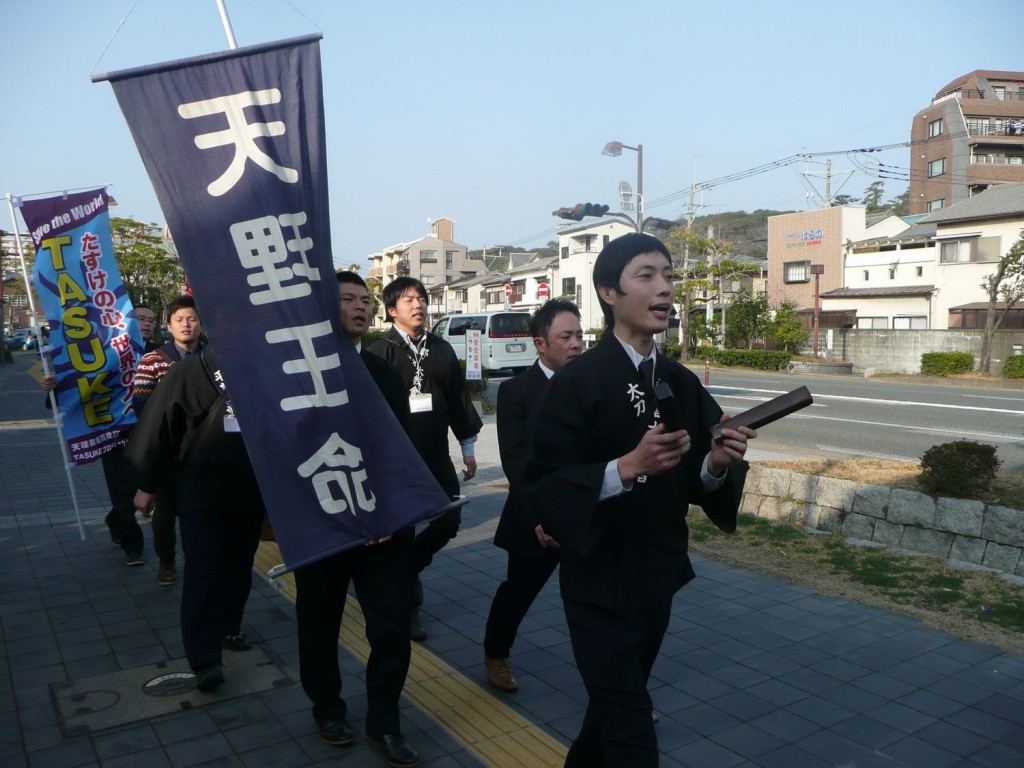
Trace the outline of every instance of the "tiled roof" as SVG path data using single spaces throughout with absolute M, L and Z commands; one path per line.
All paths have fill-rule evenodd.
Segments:
M 1024 183 L 1008 183 L 995 185 L 972 197 L 931 214 L 920 222 L 930 224 L 1018 216 L 1024 217 Z
M 902 286 L 863 288 L 841 288 L 822 293 L 820 298 L 851 298 L 884 297 L 926 296 L 935 292 L 936 288 L 932 284 L 923 286 Z

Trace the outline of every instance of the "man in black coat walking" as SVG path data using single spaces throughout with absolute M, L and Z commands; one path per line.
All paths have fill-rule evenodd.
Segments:
M 472 403 L 457 356 L 449 343 L 425 330 L 427 311 L 426 289 L 420 281 L 409 277 L 400 277 L 384 288 L 383 299 L 388 318 L 395 325 L 385 336 L 374 341 L 368 348 L 398 371 L 408 394 L 411 422 L 410 436 L 415 448 L 445 493 L 453 500 L 459 496 L 460 484 L 448 449 L 448 429 L 459 439 L 465 466 L 464 480 L 474 477 L 477 468 L 473 445 L 482 426 L 482 422 Z M 417 575 L 430 564 L 434 555 L 457 534 L 461 521 L 461 507 L 456 507 L 430 522 L 416 537 L 413 550 L 413 560 Z M 426 633 L 421 623 L 418 610 L 422 602 L 422 586 L 416 578 L 416 604 L 412 613 L 410 637 L 416 640 L 425 639 Z
M 634 233 L 610 241 L 594 264 L 593 280 L 607 323 L 600 344 L 563 369 L 551 382 L 535 423 L 526 480 L 530 503 L 537 504 L 544 529 L 561 544 L 560 586 L 575 659 L 590 698 L 583 724 L 569 751 L 565 766 L 655 768 L 658 764 L 658 749 L 647 682 L 670 619 L 673 595 L 695 575 L 688 557 L 687 511 L 695 503 L 723 530 L 734 530 L 745 474 L 747 441 L 757 433 L 746 427 L 724 430 L 724 443 L 713 443 L 709 430 L 723 419 L 721 410 L 693 373 L 655 350 L 654 335 L 667 329 L 675 294 L 670 251 L 655 237 Z M 679 424 L 668 432 L 653 393 L 657 382 L 666 383 L 673 396 Z
M 509 492 L 495 533 L 494 544 L 508 551 L 507 577 L 496 590 L 486 625 L 484 641 L 486 675 L 489 684 L 506 692 L 516 692 L 518 684 L 511 667 L 510 654 L 519 626 L 536 597 L 559 562 L 559 543 L 542 528 L 534 509 L 526 501 L 522 487 L 535 411 L 551 377 L 565 364 L 580 355 L 582 350 L 582 334 L 579 309 L 571 301 L 557 298 L 545 303 L 531 318 L 531 332 L 539 358 L 529 369 L 500 384 L 497 400 L 497 427 L 501 464 L 509 484 Z
M 367 708 L 365 733 L 372 744 L 383 751 L 391 766 L 418 766 L 420 755 L 403 740 L 399 719 L 399 700 L 409 667 L 411 657 L 409 630 L 414 575 L 412 553 L 414 528 L 408 527 L 380 540 L 318 560 L 295 570 L 296 598 L 301 683 L 313 706 L 313 713 L 321 738 L 330 745 L 341 746 L 352 744 L 356 735 L 346 722 L 347 703 L 341 698 L 342 684 L 338 655 L 338 637 L 350 582 L 353 586 L 364 616 L 370 651 L 366 669 Z M 344 333 L 360 352 L 360 357 L 400 423 L 408 430 L 409 412 L 408 398 L 398 373 L 378 357 L 361 348 L 361 338 L 370 324 L 371 304 L 365 281 L 355 272 L 337 272 L 341 304 L 341 323 Z

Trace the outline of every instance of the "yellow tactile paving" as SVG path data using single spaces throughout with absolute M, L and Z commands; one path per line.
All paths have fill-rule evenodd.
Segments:
M 500 701 L 422 646 L 413 643 L 411 664 L 404 691 L 406 697 L 486 765 L 496 768 L 535 768 L 561 766 L 565 762 L 566 748 L 543 730 Z M 349 596 L 338 641 L 365 665 L 369 651 L 362 612 L 354 596 Z M 270 569 L 282 562 L 277 545 L 272 542 L 262 542 L 256 555 L 255 570 L 265 578 Z M 295 586 L 292 574 L 275 579 L 276 586 L 291 602 L 295 601 Z

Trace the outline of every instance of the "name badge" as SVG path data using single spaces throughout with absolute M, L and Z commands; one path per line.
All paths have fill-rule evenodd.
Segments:
M 240 428 L 237 419 L 233 416 L 224 416 L 224 433 L 236 433 L 240 432 Z
M 415 394 L 410 396 L 409 401 L 411 413 L 423 413 L 432 411 L 432 398 L 430 394 Z

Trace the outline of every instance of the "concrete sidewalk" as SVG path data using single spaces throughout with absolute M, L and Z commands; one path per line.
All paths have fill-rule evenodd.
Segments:
M 242 629 L 259 645 L 254 652 L 226 657 L 228 683 L 211 696 L 191 692 L 178 626 L 180 590 L 157 586 L 148 530 L 148 567 L 127 568 L 120 550 L 111 546 L 102 518 L 109 506 L 99 464 L 73 469 L 86 536 L 80 539 L 54 429 L 47 424 L 31 353 L 14 353 L 15 363 L 0 366 L 0 556 L 7 570 L 0 584 L 0 766 L 384 766 L 384 760 L 359 739 L 353 748 L 331 748 L 319 740 L 298 677 L 295 623 L 288 587 L 257 579 Z M 815 593 L 697 557 L 698 578 L 677 595 L 672 622 L 651 681 L 663 766 L 787 768 L 897 766 L 1024 767 L 1024 658 L 927 629 L 911 618 Z M 573 663 L 555 580 L 545 588 L 526 620 L 512 656 L 521 691 L 510 696 L 491 691 L 483 683 L 481 639 L 491 596 L 504 574 L 505 556 L 489 543 L 504 496 L 492 416 L 478 443 L 479 477 L 464 488 L 471 497 L 460 534 L 424 575 L 428 641 L 416 647 L 403 710 L 404 733 L 430 766 L 556 766 L 581 722 L 585 693 Z M 365 704 L 357 612 L 346 618 L 341 651 L 351 725 L 361 731 Z M 273 548 L 264 546 L 260 561 L 274 558 Z

